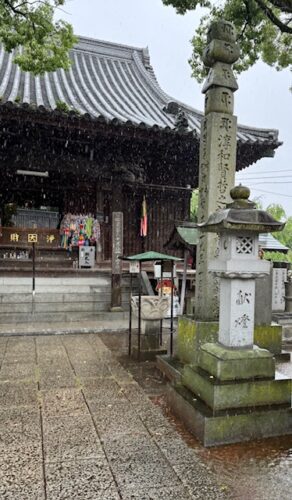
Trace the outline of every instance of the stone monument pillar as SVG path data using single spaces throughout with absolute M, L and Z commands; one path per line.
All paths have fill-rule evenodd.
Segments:
M 236 33 L 232 24 L 222 20 L 212 24 L 208 32 L 207 45 L 203 55 L 203 62 L 210 70 L 202 91 L 205 95 L 205 116 L 201 123 L 200 157 L 199 176 L 199 200 L 198 219 L 199 223 L 205 222 L 211 213 L 223 207 L 229 199 L 230 189 L 234 186 L 236 158 L 236 140 L 237 120 L 233 113 L 233 94 L 238 88 L 231 66 L 239 57 L 239 49 L 236 43 Z M 218 279 L 208 271 L 209 262 L 214 258 L 216 252 L 218 237 L 213 234 L 201 234 L 197 253 L 196 276 L 196 295 L 195 318 L 200 321 L 214 321 L 218 319 Z
M 111 304 L 111 311 L 122 311 L 122 287 L 121 283 L 122 273 L 122 262 L 119 258 L 123 253 L 123 212 L 113 212 L 112 215 L 112 281 Z
M 122 311 L 122 261 L 118 258 L 123 255 L 123 216 L 122 207 L 123 203 L 122 184 L 122 176 L 117 176 L 113 184 L 112 199 L 112 276 L 111 285 L 112 283 L 111 292 L 111 311 L 115 312 Z

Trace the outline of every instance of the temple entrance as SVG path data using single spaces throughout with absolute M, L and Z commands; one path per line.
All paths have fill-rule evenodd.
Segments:
M 21 260 L 22 256 L 26 255 L 31 242 L 28 235 L 35 234 L 35 239 L 40 254 L 44 249 L 48 257 L 50 248 L 53 255 L 57 249 L 64 249 L 70 257 L 74 255 L 74 261 L 80 246 L 93 246 L 95 250 L 95 261 L 102 261 L 110 259 L 110 228 L 109 195 L 96 183 L 89 179 L 86 183 L 80 178 L 76 178 L 74 187 L 70 175 L 59 175 L 59 180 L 54 172 L 28 171 L 22 170 L 16 172 L 0 196 L 0 258 Z M 21 267 L 18 261 L 16 267 Z M 75 267 L 79 263 L 74 263 Z

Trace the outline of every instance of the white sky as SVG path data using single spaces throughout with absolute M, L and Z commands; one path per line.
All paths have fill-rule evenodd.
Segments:
M 59 11 L 59 16 L 65 19 L 73 25 L 76 34 L 140 47 L 149 47 L 151 63 L 161 87 L 171 96 L 191 105 L 197 109 L 203 110 L 204 97 L 201 93 L 201 87 L 191 76 L 190 66 L 187 61 L 191 54 L 190 40 L 199 21 L 199 11 L 189 13 L 184 16 L 178 16 L 172 7 L 165 7 L 160 0 L 67 0 L 64 9 L 66 13 Z M 292 93 L 288 90 L 292 83 L 292 73 L 288 70 L 279 72 L 260 63 L 238 78 L 239 89 L 235 94 L 235 112 L 239 123 L 256 127 L 279 129 L 279 139 L 285 143 L 277 150 L 274 158 L 263 159 L 237 175 L 237 180 L 251 187 L 251 198 L 260 198 L 264 207 L 271 203 L 281 203 L 285 209 L 287 216 L 292 215 Z

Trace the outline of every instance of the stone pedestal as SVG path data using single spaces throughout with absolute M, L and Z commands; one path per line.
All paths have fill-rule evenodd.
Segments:
M 210 343 L 200 346 L 197 365 L 185 365 L 182 371 L 182 384 L 174 385 L 169 391 L 169 402 L 180 417 L 194 434 L 202 441 L 205 446 L 210 446 L 292 433 L 291 388 L 291 380 L 281 374 L 275 372 L 275 361 L 273 355 L 268 351 L 254 346 L 249 349 L 228 349 L 218 343 Z
M 206 335 L 207 323 L 199 323 L 189 320 L 188 326 L 184 324 L 185 331 L 184 346 L 180 345 L 181 353 L 188 361 L 180 370 L 181 377 L 179 383 L 175 382 L 168 388 L 168 403 L 193 434 L 206 446 L 212 446 L 288 434 L 292 434 L 291 385 L 291 380 L 283 375 L 275 372 L 275 359 L 272 353 L 255 345 L 250 348 L 228 348 L 217 342 L 219 325 L 215 323 L 210 323 L 209 337 L 214 339 L 210 342 L 203 345 L 202 340 Z M 197 344 L 197 350 L 193 349 Z
M 160 296 L 154 296 L 141 296 L 141 308 L 140 312 L 141 320 L 140 343 L 140 352 L 139 354 L 138 349 L 135 345 L 132 350 L 132 354 L 134 358 L 140 358 L 140 360 L 154 360 L 157 355 L 166 354 L 166 350 L 161 348 L 160 343 L 160 322 L 166 315 L 169 305 L 169 301 L 168 297 Z M 131 305 L 133 313 L 139 318 L 139 296 L 133 296 Z
M 254 407 L 248 407 L 244 409 L 232 409 L 215 411 L 195 396 L 193 392 L 181 385 L 169 386 L 167 395 L 168 403 L 175 413 L 182 419 L 186 426 L 202 443 L 206 447 L 215 446 L 239 442 L 255 440 L 277 436 L 287 435 L 292 433 L 292 414 L 291 407 L 287 405 Z

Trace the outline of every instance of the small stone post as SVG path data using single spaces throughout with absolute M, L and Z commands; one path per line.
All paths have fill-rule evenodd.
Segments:
M 237 120 L 233 113 L 233 94 L 238 88 L 231 66 L 239 57 L 239 49 L 236 43 L 236 33 L 232 24 L 222 20 L 212 24 L 209 30 L 207 40 L 208 44 L 203 54 L 203 62 L 210 70 L 202 91 L 205 95 L 205 116 L 201 123 L 199 182 L 199 200 L 198 219 L 199 223 L 205 222 L 211 213 L 223 207 L 229 199 L 230 189 L 234 186 L 236 158 L 236 140 Z M 214 321 L 218 319 L 218 279 L 208 271 L 209 262 L 215 257 L 218 238 L 213 234 L 200 234 L 196 268 L 196 298 L 195 319 L 202 321 Z

